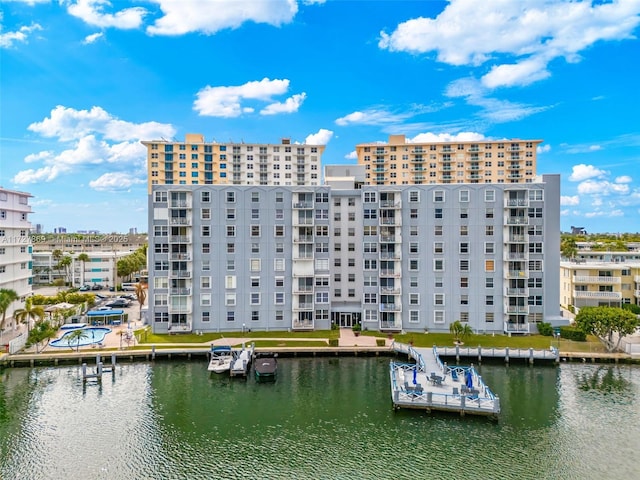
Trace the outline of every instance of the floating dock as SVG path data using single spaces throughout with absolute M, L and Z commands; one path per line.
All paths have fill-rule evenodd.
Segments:
M 406 344 L 394 343 L 394 350 L 399 353 L 404 353 L 415 360 L 415 364 L 390 362 L 391 395 L 394 409 L 407 408 L 425 410 L 429 412 L 433 410 L 456 412 L 462 415 L 468 414 L 481 415 L 497 418 L 500 412 L 500 400 L 482 380 L 473 366 L 448 366 L 442 362 L 437 353 L 437 348 L 415 348 Z
M 254 352 L 254 344 L 252 343 L 249 347 L 243 345 L 241 349 L 236 349 L 232 350 L 233 358 L 230 369 L 230 376 L 233 377 L 239 376 L 246 377 L 249 371 Z

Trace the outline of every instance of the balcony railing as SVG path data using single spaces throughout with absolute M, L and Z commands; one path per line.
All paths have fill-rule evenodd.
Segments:
M 527 256 L 527 253 L 523 252 L 506 252 L 504 256 L 505 261 L 506 260 L 526 260 Z
M 305 321 L 301 321 L 295 320 L 292 323 L 292 329 L 299 330 L 313 330 L 314 328 L 314 322 L 310 320 Z
M 188 253 L 172 253 L 171 256 L 171 260 L 189 260 L 191 259 L 191 255 Z
M 313 260 L 314 258 L 314 253 L 312 252 L 295 252 L 293 256 L 293 260 Z
M 507 288 L 507 295 L 510 296 L 527 296 L 528 294 L 527 289 L 523 288 Z
M 191 289 L 189 288 L 172 288 L 170 289 L 170 293 L 171 295 L 180 296 L 187 296 L 191 295 Z
M 386 269 L 382 269 L 381 271 L 380 269 L 380 276 L 385 277 L 399 278 L 401 276 L 400 272 L 397 272 L 393 270 Z
M 390 295 L 391 294 L 400 295 L 401 293 L 401 287 L 397 287 L 393 286 L 395 287 L 380 287 L 380 294 Z
M 574 276 L 574 283 L 579 284 L 621 284 L 621 277 L 596 276 Z
M 306 302 L 308 303 L 299 303 L 296 305 L 294 305 L 293 310 L 295 311 L 304 310 L 306 311 L 313 310 L 314 306 L 314 303 L 310 302 L 312 303 Z
M 528 314 L 529 312 L 529 306 L 521 305 L 516 306 L 512 305 L 508 305 L 507 307 L 506 305 L 506 312 L 510 314 L 517 313 L 524 314 Z
M 192 305 L 189 303 L 185 304 L 175 305 L 169 305 L 168 308 L 169 313 L 190 314 L 192 311 Z
M 401 322 L 393 322 L 383 321 L 381 322 L 380 323 L 380 330 L 401 330 L 402 326 Z
M 168 327 L 168 331 L 172 333 L 176 332 L 181 333 L 187 333 L 192 331 L 192 324 L 190 323 L 171 323 Z
M 504 322 L 504 333 L 529 333 L 530 331 L 529 323 L 518 323 Z
M 394 252 L 380 252 L 379 258 L 382 260 L 399 260 L 402 258 L 401 257 L 400 253 Z
M 293 290 L 295 294 L 306 293 L 312 293 L 314 288 L 313 285 L 294 285 L 294 286 Z
M 175 278 L 191 278 L 191 271 L 185 270 L 171 270 L 171 276 Z
M 507 217 L 506 221 L 507 225 L 528 225 L 529 223 L 529 217 L 521 216 L 514 216 L 510 217 Z
M 508 273 L 508 277 L 511 278 L 528 278 L 528 271 L 526 270 L 509 270 Z
M 381 312 L 396 312 L 401 311 L 401 304 L 399 303 L 382 303 L 379 305 L 380 311 Z
M 314 239 L 313 235 L 294 235 L 293 239 L 294 243 L 313 243 Z
M 575 298 L 596 299 L 619 300 L 622 298 L 622 294 L 619 292 L 583 291 L 573 291 L 573 295 Z
M 183 235 L 171 235 L 173 236 L 169 236 L 169 242 L 174 243 L 191 243 L 190 238 L 189 236 Z
M 511 242 L 523 243 L 527 241 L 525 237 L 525 235 L 521 235 L 514 234 L 510 235 L 509 234 L 508 241 Z
M 507 199 L 506 201 L 506 205 L 510 207 L 519 206 L 521 207 L 528 206 L 528 200 L 526 199 Z
M 294 202 L 293 204 L 293 208 L 296 209 L 313 209 L 314 207 L 314 203 L 312 202 Z
M 392 200 L 381 200 L 380 203 L 380 207 L 383 208 L 400 208 L 401 204 L 401 202 L 400 201 Z
M 395 235 L 380 235 L 380 242 L 390 242 L 395 243 L 400 241 L 400 233 L 399 233 Z
M 171 217 L 170 220 L 170 224 L 173 225 L 189 225 L 191 224 L 191 220 L 189 218 L 183 217 Z

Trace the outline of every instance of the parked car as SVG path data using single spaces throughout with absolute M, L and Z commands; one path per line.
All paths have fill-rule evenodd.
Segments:
M 113 309 L 109 306 L 102 306 L 95 309 L 98 311 L 106 311 L 111 310 Z
M 95 294 L 95 297 L 100 300 L 103 300 L 107 298 L 108 297 L 102 294 Z
M 138 300 L 137 299 L 135 295 L 128 294 L 124 294 L 119 296 L 121 297 L 119 298 L 126 299 L 132 301 Z
M 98 284 L 96 284 L 91 287 L 91 290 L 97 291 L 102 290 L 102 286 Z
M 116 308 L 122 308 L 130 306 L 130 302 L 125 299 L 117 299 L 115 300 L 110 302 L 106 304 L 107 307 Z
M 89 289 L 91 288 L 87 285 L 84 285 L 79 288 L 79 291 L 84 292 L 91 290 Z

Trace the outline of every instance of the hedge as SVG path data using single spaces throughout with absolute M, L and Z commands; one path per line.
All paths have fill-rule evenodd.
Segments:
M 579 329 L 572 327 L 560 327 L 560 337 L 569 340 L 578 341 L 582 342 L 586 341 L 586 333 Z
M 537 324 L 537 328 L 540 335 L 547 336 L 553 336 L 553 328 L 550 323 L 545 322 L 541 322 Z

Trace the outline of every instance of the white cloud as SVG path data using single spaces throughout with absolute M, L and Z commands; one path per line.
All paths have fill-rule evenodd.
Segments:
M 104 34 L 102 32 L 98 32 L 87 36 L 85 38 L 83 41 L 83 44 L 90 44 L 95 43 L 98 39 L 102 38 Z
M 285 94 L 288 90 L 290 81 L 286 79 L 273 79 L 265 78 L 259 81 L 251 81 L 239 86 L 206 86 L 197 93 L 193 108 L 201 116 L 210 116 L 226 118 L 238 117 L 244 112 L 253 112 L 253 108 L 249 109 L 240 105 L 243 100 L 271 101 L 273 96 Z M 280 108 L 293 108 L 296 102 L 302 103 L 305 93 L 290 98 L 290 105 L 286 106 L 286 102 L 280 107 L 272 106 L 274 110 Z
M 213 34 L 221 30 L 229 28 L 237 28 L 246 22 L 263 23 L 274 26 L 278 26 L 291 22 L 298 11 L 298 3 L 294 0 L 246 1 L 230 0 L 219 0 L 215 1 L 193 0 L 189 1 L 179 0 L 152 0 L 163 11 L 163 16 L 155 21 L 153 25 L 147 27 L 147 33 L 155 35 L 179 35 L 194 32 Z
M 623 175 L 615 178 L 615 183 L 623 184 L 626 183 L 632 183 L 633 180 L 632 177 L 631 177 L 627 175 Z
M 354 160 L 352 159 L 357 159 L 357 153 L 355 150 L 350 152 L 344 156 L 345 159 Z
M 50 116 L 42 121 L 30 124 L 28 129 L 45 137 L 56 137 L 62 142 L 74 140 L 92 133 L 100 133 L 105 139 L 118 141 L 148 139 L 152 138 L 171 137 L 176 133 L 173 126 L 156 122 L 148 122 L 137 124 L 120 120 L 114 117 L 100 107 L 95 106 L 88 110 L 78 110 L 57 105 L 51 112 Z
M 541 107 L 507 101 L 487 96 L 487 88 L 477 79 L 470 77 L 454 80 L 447 87 L 444 94 L 449 97 L 464 97 L 467 104 L 480 107 L 481 109 L 479 116 L 493 123 L 501 123 L 520 120 L 531 115 L 542 112 L 550 108 L 546 106 Z
M 100 191 L 125 191 L 130 189 L 133 185 L 145 183 L 145 180 L 140 178 L 136 178 L 129 173 L 117 172 L 107 173 L 102 175 L 97 179 L 89 182 L 89 186 L 94 189 Z
M 326 145 L 334 135 L 333 131 L 326 129 L 320 129 L 317 133 L 308 135 L 303 143 L 313 145 Z
M 443 133 L 437 134 L 430 132 L 421 133 L 412 138 L 407 140 L 410 143 L 437 143 L 441 142 L 444 143 L 460 141 L 480 141 L 486 138 L 483 134 L 475 132 L 460 132 L 456 134 Z
M 75 173 L 80 168 L 99 165 L 109 170 L 120 169 L 144 171 L 146 164 L 146 149 L 139 140 L 174 136 L 175 130 L 172 125 L 149 122 L 137 124 L 120 120 L 114 117 L 100 107 L 94 107 L 90 110 L 78 110 L 59 106 L 51 111 L 50 117 L 30 125 L 28 129 L 43 136 L 57 138 L 61 146 L 59 151 L 50 150 L 29 154 L 24 159 L 25 163 L 39 163 L 43 166 L 18 172 L 13 179 L 15 183 L 20 184 L 51 181 L 63 174 Z
M 19 42 L 23 43 L 27 42 L 28 36 L 32 33 L 43 29 L 39 24 L 33 24 L 29 26 L 22 26 L 19 30 L 12 32 L 0 33 L 0 48 L 9 48 L 13 47 L 15 42 Z M 0 20 L 2 20 L 2 16 L 0 11 Z M 2 25 L 0 23 L 0 30 L 2 29 Z
M 579 182 L 587 179 L 604 176 L 607 172 L 596 167 L 592 165 L 580 164 L 572 166 L 572 174 L 568 177 L 570 181 Z
M 605 180 L 599 181 L 590 179 L 582 182 L 578 185 L 578 193 L 581 194 L 604 195 L 615 194 L 627 194 L 630 190 L 628 184 L 623 184 L 613 183 Z
M 414 112 L 395 114 L 383 109 L 372 108 L 362 111 L 357 111 L 335 120 L 336 125 L 345 126 L 351 124 L 374 125 L 382 125 L 394 123 L 399 123 L 413 116 Z
M 538 154 L 549 152 L 551 149 L 551 145 L 547 144 L 543 144 L 545 145 L 538 145 L 536 150 Z
M 297 112 L 299 108 L 304 101 L 306 97 L 306 93 L 302 92 L 304 93 L 294 95 L 285 100 L 285 102 L 275 102 L 268 105 L 260 111 L 260 115 L 273 115 L 283 113 L 290 113 Z
M 2 0 L 6 3 L 25 3 L 31 6 L 34 6 L 35 4 L 42 3 L 49 3 L 52 1 L 50 0 Z
M 525 85 L 549 76 L 548 66 L 555 58 L 564 58 L 571 63 L 579 60 L 579 53 L 597 42 L 633 38 L 633 32 L 640 22 L 640 3 L 634 0 L 609 2 L 594 4 L 590 1 L 577 2 L 570 0 L 452 0 L 436 18 L 415 18 L 402 23 L 391 33 L 381 32 L 379 47 L 384 49 L 417 53 L 435 52 L 438 61 L 452 65 L 467 65 L 478 66 L 490 61 L 505 63 L 494 65 L 482 80 L 486 87 L 493 88 L 502 86 Z
M 587 218 L 602 217 L 615 217 L 624 216 L 624 212 L 622 210 L 618 209 L 613 209 L 615 210 L 609 210 L 605 211 L 599 210 L 600 211 L 587 212 L 583 215 Z
M 123 9 L 114 13 L 105 13 L 104 9 L 111 6 L 110 0 L 77 0 L 74 2 L 69 2 L 67 8 L 69 14 L 81 19 L 87 24 L 103 28 L 134 29 L 139 28 L 142 24 L 144 17 L 148 12 L 143 7 L 132 7 Z
M 561 198 L 560 202 L 561 206 L 575 206 L 580 204 L 580 197 L 577 195 L 573 196 L 561 196 Z

